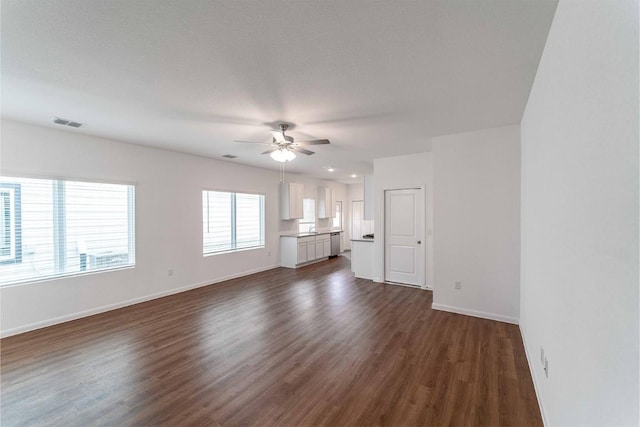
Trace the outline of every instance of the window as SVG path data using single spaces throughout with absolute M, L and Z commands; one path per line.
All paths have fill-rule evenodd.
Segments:
M 21 262 L 22 258 L 21 251 L 21 233 L 17 232 L 21 224 L 21 189 L 20 184 L 0 183 L 0 264 L 17 263 Z
M 342 202 L 340 201 L 336 201 L 336 208 L 335 210 L 336 214 L 334 218 L 333 217 L 332 225 L 333 229 L 338 230 L 342 230 Z
M 299 220 L 299 232 L 307 232 L 312 231 L 315 227 L 316 210 L 315 209 L 315 199 L 303 199 L 303 218 Z
M 207 255 L 244 249 L 264 247 L 265 243 L 264 232 L 264 195 L 226 192 L 204 190 L 202 193 L 203 203 L 203 254 Z
M 0 177 L 0 211 L 2 224 L 0 228 L 0 284 L 11 284 L 135 265 L 134 222 L 134 187 L 129 185 L 53 180 Z

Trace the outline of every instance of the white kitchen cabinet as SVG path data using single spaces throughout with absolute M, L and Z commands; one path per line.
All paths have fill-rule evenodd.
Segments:
M 331 254 L 331 247 L 330 232 L 313 235 L 306 235 L 300 236 L 296 235 L 288 236 L 281 236 L 281 256 L 280 265 L 284 267 L 293 268 L 311 262 L 328 258 Z
M 295 183 L 280 183 L 280 219 L 287 220 L 303 218 L 303 207 L 304 185 Z
M 297 245 L 297 264 L 301 264 L 307 262 L 308 258 L 307 257 L 307 243 L 305 242 L 298 242 Z
M 307 261 L 312 261 L 316 259 L 316 250 L 315 241 L 313 242 L 308 242 L 307 245 Z
M 330 257 L 331 253 L 330 234 L 324 234 L 316 236 L 316 255 L 318 258 L 325 257 Z
M 369 175 L 364 177 L 364 207 L 363 220 L 374 220 L 374 214 L 375 196 L 373 176 Z
M 298 258 L 297 260 L 299 264 L 315 260 L 316 259 L 315 246 L 315 236 L 308 236 L 306 237 L 301 237 L 297 238 L 298 244 Z
M 336 215 L 335 200 L 332 189 L 328 187 L 324 187 L 320 186 L 322 187 L 318 187 L 318 219 L 334 218 Z

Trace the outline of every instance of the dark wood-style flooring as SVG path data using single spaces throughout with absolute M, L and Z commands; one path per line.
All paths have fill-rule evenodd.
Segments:
M 279 268 L 1 340 L 1 426 L 177 425 L 257 425 L 308 426 L 325 425 L 538 426 L 542 423 L 518 328 L 513 325 L 431 310 L 432 292 L 354 279 L 347 260 L 341 257 L 296 270 Z

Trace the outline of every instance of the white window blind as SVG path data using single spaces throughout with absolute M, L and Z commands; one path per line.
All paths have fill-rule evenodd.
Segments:
M 134 187 L 129 185 L 4 177 L 0 177 L 0 211 L 2 226 L 0 230 L 0 284 L 10 284 L 135 265 L 134 200 Z
M 249 248 L 264 247 L 264 195 L 213 191 L 204 190 L 202 194 L 203 202 L 203 254 L 206 255 Z
M 0 226 L 0 263 L 7 263 L 16 262 L 21 260 L 21 254 L 19 241 L 20 235 L 16 233 L 16 224 L 20 224 L 20 211 L 16 201 L 20 199 L 20 185 L 5 183 L 0 183 L 0 213 L 1 217 Z
M 299 220 L 299 232 L 306 232 L 311 230 L 315 225 L 316 215 L 315 204 L 315 200 L 310 198 L 304 198 L 303 201 L 303 218 Z
M 332 224 L 333 229 L 342 229 L 342 202 L 340 201 L 336 201 L 336 215 L 333 219 Z

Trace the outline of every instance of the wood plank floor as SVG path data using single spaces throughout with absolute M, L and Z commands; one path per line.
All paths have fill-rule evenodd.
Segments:
M 280 268 L 1 340 L 1 426 L 176 425 L 256 425 L 311 426 L 322 425 L 541 426 L 542 421 L 517 326 L 431 310 L 432 292 L 354 279 L 347 260 L 341 257 L 293 271 Z

